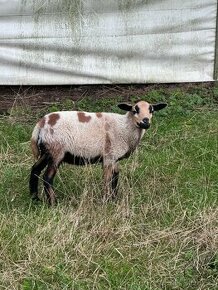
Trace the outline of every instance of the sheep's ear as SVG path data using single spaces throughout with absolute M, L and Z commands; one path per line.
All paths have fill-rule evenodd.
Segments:
M 132 105 L 124 103 L 120 103 L 122 104 L 118 104 L 118 107 L 123 110 L 126 111 L 132 111 Z
M 152 106 L 154 111 L 158 111 L 166 107 L 168 105 L 165 103 L 160 103 L 156 104 L 153 104 Z

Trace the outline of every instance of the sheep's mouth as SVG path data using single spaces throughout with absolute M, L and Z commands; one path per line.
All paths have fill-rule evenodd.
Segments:
M 146 122 L 137 122 L 138 127 L 142 129 L 148 129 L 150 127 L 150 123 Z

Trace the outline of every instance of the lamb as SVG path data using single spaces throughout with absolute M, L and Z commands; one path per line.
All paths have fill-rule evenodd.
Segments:
M 155 111 L 159 111 L 167 106 L 165 103 L 151 104 L 145 101 L 140 101 L 132 105 L 124 103 L 118 105 L 118 107 L 126 112 L 126 114 L 121 114 L 101 112 L 95 113 L 76 111 L 62 111 L 48 114 L 38 121 L 33 131 L 31 141 L 31 145 L 34 157 L 38 159 L 36 163 L 32 166 L 29 183 L 30 193 L 33 200 L 39 200 L 38 191 L 38 184 L 40 173 L 47 166 L 43 176 L 44 187 L 48 202 L 53 206 L 56 202 L 56 197 L 53 188 L 53 180 L 59 166 L 64 162 L 76 165 L 82 165 L 98 163 L 102 163 L 103 165 L 105 200 L 116 197 L 117 193 L 119 172 L 118 165 L 120 159 L 127 158 L 134 152 L 145 132 L 150 126 L 152 116 Z

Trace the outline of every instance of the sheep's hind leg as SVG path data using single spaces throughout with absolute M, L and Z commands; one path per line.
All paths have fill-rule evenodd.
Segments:
M 117 196 L 118 191 L 118 187 L 119 171 L 118 164 L 115 164 L 114 168 L 113 166 L 112 175 L 112 180 L 111 184 L 112 190 L 112 199 L 115 199 Z
M 43 176 L 44 183 L 44 187 L 45 191 L 48 201 L 49 204 L 53 206 L 54 205 L 56 204 L 56 198 L 55 193 L 53 189 L 53 180 L 57 171 L 57 166 L 53 161 L 49 162 L 48 166 Z
M 30 193 L 33 200 L 39 200 L 38 193 L 38 185 L 39 175 L 40 175 L 42 170 L 45 168 L 48 163 L 48 156 L 47 154 L 43 154 L 39 159 L 32 167 L 30 176 L 29 185 Z
M 118 164 L 116 163 L 114 164 L 104 165 L 103 172 L 104 170 L 104 201 L 108 201 L 110 199 L 115 199 L 117 195 L 118 189 L 118 179 L 119 175 Z

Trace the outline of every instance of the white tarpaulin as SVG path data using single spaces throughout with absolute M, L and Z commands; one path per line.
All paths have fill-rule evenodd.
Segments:
M 0 84 L 9 85 L 68 84 L 119 83 L 174 82 L 213 81 L 215 48 L 216 18 L 217 0 L 77 0 L 0 0 Z

